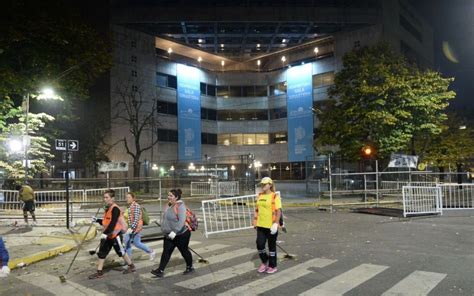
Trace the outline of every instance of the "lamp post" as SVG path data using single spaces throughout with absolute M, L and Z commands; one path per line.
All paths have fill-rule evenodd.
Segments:
M 28 120 L 29 116 L 30 100 L 32 96 L 29 92 L 24 96 L 25 108 L 25 129 L 23 142 L 25 163 L 24 166 L 24 183 L 26 183 L 28 176 L 28 167 L 29 155 L 28 155 L 30 143 L 29 132 L 29 124 Z M 39 100 L 43 100 L 41 99 L 47 100 L 51 99 L 56 100 L 64 100 L 60 96 L 56 95 L 53 89 L 49 88 L 45 88 L 40 91 L 40 93 L 35 97 Z
M 233 164 L 231 167 L 232 175 L 232 180 L 235 180 L 234 173 L 236 168 Z

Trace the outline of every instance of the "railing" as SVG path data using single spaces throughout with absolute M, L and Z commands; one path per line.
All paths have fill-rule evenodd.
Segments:
M 224 181 L 218 183 L 218 195 L 221 196 L 235 196 L 239 194 L 239 182 L 237 181 Z
M 43 207 L 47 206 L 58 207 L 65 207 L 66 203 L 66 190 L 53 190 L 51 191 L 35 191 L 35 203 L 36 207 Z M 101 188 L 97 189 L 77 190 L 69 190 L 69 194 L 71 205 L 76 204 L 87 203 L 102 202 L 103 193 L 110 188 Z M 0 209 L 9 210 L 21 210 L 23 203 L 20 201 L 18 191 L 10 190 L 0 190 Z M 130 187 L 118 187 L 112 188 L 116 193 L 115 197 L 117 201 L 124 201 L 126 198 L 126 193 L 130 191 Z
M 403 194 L 403 213 L 404 217 L 411 215 L 436 214 L 442 214 L 442 208 L 441 187 L 432 187 L 410 186 L 403 186 L 402 190 Z
M 84 198 L 83 202 L 87 203 L 94 202 L 102 201 L 103 194 L 104 194 L 106 190 L 111 189 L 115 190 L 115 200 L 118 201 L 125 201 L 126 199 L 126 194 L 130 191 L 130 187 L 114 187 L 110 188 L 88 189 L 84 190 Z
M 437 187 L 441 188 L 442 196 L 443 208 L 447 210 L 466 209 L 474 209 L 474 184 L 470 183 L 466 184 L 452 184 L 438 184 Z
M 204 196 L 215 195 L 216 193 L 216 183 L 214 182 L 208 181 L 210 182 L 191 182 L 191 196 Z
M 202 201 L 202 208 L 204 224 L 204 228 L 206 237 L 211 234 L 223 233 L 253 228 L 253 219 L 256 195 L 245 195 L 247 196 L 242 196 L 226 198 L 222 198 Z

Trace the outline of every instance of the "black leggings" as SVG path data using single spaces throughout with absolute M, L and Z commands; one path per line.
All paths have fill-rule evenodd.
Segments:
M 176 246 L 185 260 L 187 267 L 192 267 L 193 263 L 192 255 L 188 248 L 191 235 L 191 233 L 188 229 L 185 233 L 178 235 L 172 240 L 167 237 L 164 238 L 163 249 L 159 266 L 159 270 L 164 271 L 170 259 Z
M 273 268 L 277 266 L 277 259 L 276 244 L 278 233 L 272 235 L 269 228 L 257 227 L 257 238 L 256 243 L 258 252 L 261 259 L 262 263 L 267 263 L 268 261 L 269 267 Z M 268 241 L 269 254 L 267 254 L 265 247 L 267 239 Z

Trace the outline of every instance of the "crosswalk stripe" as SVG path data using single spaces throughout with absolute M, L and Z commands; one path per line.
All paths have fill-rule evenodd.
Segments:
M 240 295 L 256 295 L 277 287 L 297 279 L 312 272 L 307 269 L 312 267 L 317 268 L 322 268 L 337 261 L 335 260 L 320 258 L 315 258 L 287 269 L 280 271 L 275 274 L 266 277 L 249 283 L 247 284 L 222 293 L 218 294 L 219 296 Z
M 227 252 L 217 255 L 208 258 L 209 263 L 205 265 L 199 265 L 195 266 L 195 269 L 199 269 L 207 267 L 210 265 L 212 265 L 224 262 L 239 257 L 255 253 L 255 249 L 246 248 L 242 248 L 237 250 Z M 166 272 L 165 275 L 167 277 L 177 275 L 182 273 L 182 270 L 175 270 L 177 271 L 170 272 Z M 142 274 L 141 277 L 150 279 L 154 277 L 153 275 L 147 274 Z
M 421 271 L 415 271 L 384 293 L 383 292 L 382 296 L 397 296 L 395 295 L 413 296 L 417 295 L 418 296 L 426 295 L 440 282 L 447 276 L 446 274 L 429 272 Z
M 216 273 L 212 273 L 201 276 L 195 277 L 191 279 L 184 281 L 176 283 L 176 285 L 190 289 L 196 289 L 215 283 L 226 280 L 231 278 L 248 272 L 256 269 L 254 262 L 246 262 L 241 264 L 220 270 Z
M 48 274 L 38 272 L 34 272 L 29 274 L 18 276 L 19 279 L 23 281 L 45 290 L 55 295 L 66 295 L 70 296 L 85 295 L 91 295 L 98 296 L 107 295 L 86 287 L 71 281 L 67 281 L 64 283 L 60 282 L 57 276 L 53 276 Z
M 380 273 L 388 268 L 388 266 L 375 265 L 369 264 L 362 264 L 348 271 L 325 282 L 315 287 L 298 295 L 306 296 L 317 295 L 329 295 L 333 296 L 337 295 L 341 295 L 347 292 Z

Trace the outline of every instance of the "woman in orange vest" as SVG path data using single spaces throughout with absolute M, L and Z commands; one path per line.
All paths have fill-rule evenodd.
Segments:
M 258 269 L 259 274 L 265 272 L 271 274 L 277 272 L 277 260 L 276 243 L 278 234 L 278 230 L 281 213 L 281 199 L 279 195 L 275 194 L 275 188 L 272 179 L 268 177 L 264 177 L 261 181 L 262 192 L 257 197 L 254 219 L 254 226 L 257 232 L 257 236 L 256 243 L 259 256 L 261 259 L 262 263 Z M 268 240 L 269 253 L 267 254 L 265 247 Z
M 127 192 L 127 201 L 128 205 L 127 212 L 127 219 L 128 229 L 125 235 L 124 239 L 124 243 L 128 257 L 131 258 L 132 248 L 132 243 L 138 248 L 146 252 L 150 257 L 150 261 L 153 261 L 156 255 L 155 251 L 150 248 L 141 242 L 141 233 L 143 226 L 142 212 L 141 207 L 136 201 L 136 195 L 132 192 Z
M 103 226 L 104 230 L 101 236 L 101 241 L 98 253 L 99 260 L 97 270 L 97 272 L 89 276 L 89 279 L 97 279 L 103 277 L 103 268 L 106 257 L 112 248 L 113 247 L 118 256 L 123 257 L 129 268 L 123 272 L 124 274 L 134 272 L 137 270 L 131 260 L 124 250 L 122 243 L 122 234 L 126 232 L 127 230 L 126 224 L 120 209 L 114 201 L 115 191 L 109 188 L 104 194 L 103 198 L 106 205 L 106 207 L 103 219 L 92 218 L 92 222 L 97 222 Z

